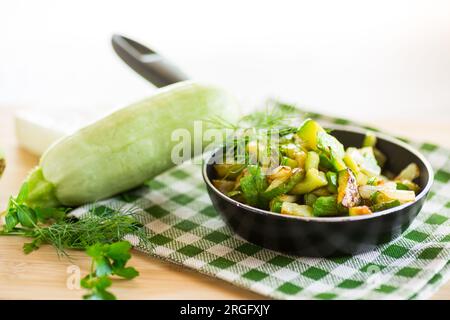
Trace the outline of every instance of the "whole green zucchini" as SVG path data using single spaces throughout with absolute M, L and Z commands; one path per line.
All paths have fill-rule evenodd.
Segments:
M 171 156 L 172 148 L 180 142 L 171 140 L 172 131 L 179 129 L 187 129 L 194 138 L 194 121 L 200 121 L 212 116 L 219 116 L 229 121 L 234 121 L 239 117 L 238 102 L 226 92 L 218 88 L 189 81 L 185 81 L 159 89 L 154 95 L 147 99 L 119 110 L 92 124 L 87 126 L 72 134 L 63 138 L 50 147 L 42 156 L 39 165 L 29 176 L 26 181 L 28 190 L 25 203 L 31 207 L 75 206 L 103 199 L 140 185 L 174 165 Z M 203 137 L 195 137 L 203 143 Z M 207 127 L 207 123 L 203 123 L 203 128 Z M 193 138 L 191 146 L 195 145 Z

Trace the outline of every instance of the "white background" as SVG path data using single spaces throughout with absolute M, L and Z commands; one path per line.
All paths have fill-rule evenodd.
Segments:
M 80 108 L 89 109 L 119 107 L 149 95 L 154 88 L 134 73 L 116 57 L 110 46 L 110 36 L 115 32 L 130 36 L 161 52 L 192 77 L 222 85 L 236 94 L 249 107 L 272 96 L 299 103 L 315 110 L 368 122 L 389 118 L 411 119 L 443 124 L 450 123 L 450 1 L 272 1 L 95 1 L 0 1 L 0 106 L 9 108 L 50 106 L 61 108 Z

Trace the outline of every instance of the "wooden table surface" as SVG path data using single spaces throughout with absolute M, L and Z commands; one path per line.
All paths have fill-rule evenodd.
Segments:
M 70 252 L 73 261 L 57 257 L 53 248 L 46 246 L 31 254 L 25 256 L 22 252 L 23 238 L 15 237 L 0 237 L 0 299 L 80 299 L 84 291 L 73 286 L 73 279 L 76 279 L 78 270 L 83 276 L 88 272 L 89 260 L 83 252 L 75 251 Z M 169 263 L 134 252 L 130 264 L 140 270 L 140 276 L 130 281 L 115 281 L 112 290 L 119 299 L 259 299 L 263 297 L 227 283 Z M 28 171 L 37 164 L 38 158 L 23 150 L 18 147 L 15 140 L 12 113 L 8 111 L 0 109 L 0 147 L 6 152 L 7 162 L 7 168 L 0 182 L 0 211 L 4 209 L 9 195 L 16 193 Z M 425 128 L 421 125 L 421 130 L 414 130 L 415 124 L 410 122 L 404 124 L 396 123 L 396 133 L 411 137 L 421 138 L 425 131 L 429 140 L 450 146 L 450 128 L 444 124 L 430 125 Z M 447 283 L 434 295 L 433 299 L 450 299 L 450 283 Z

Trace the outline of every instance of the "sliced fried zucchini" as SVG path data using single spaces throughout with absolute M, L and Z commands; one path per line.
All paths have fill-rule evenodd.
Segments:
M 374 204 L 378 204 L 388 202 L 395 200 L 397 200 L 401 203 L 405 203 L 414 201 L 415 199 L 415 194 L 413 191 L 405 190 L 394 190 L 386 189 L 382 191 L 377 191 L 371 195 L 370 199 Z
M 396 183 L 398 191 L 399 190 L 409 190 L 413 191 L 417 193 L 420 189 L 420 187 L 416 184 L 412 182 L 409 180 L 403 180 L 401 181 L 397 181 Z
M 355 206 L 357 207 L 353 207 L 349 208 L 349 215 L 351 216 L 355 216 L 371 214 L 372 213 L 371 209 L 367 206 Z
M 396 190 L 396 184 L 392 184 L 394 185 L 390 184 L 385 184 L 377 186 L 367 185 L 357 187 L 360 194 L 363 199 L 370 199 L 373 193 L 379 191 Z
M 295 157 L 295 154 L 300 151 L 300 148 L 296 145 L 292 143 L 288 143 L 281 146 L 281 150 L 283 154 L 292 159 L 296 158 Z
M 297 161 L 288 157 L 283 156 L 281 161 L 281 165 L 286 166 L 293 168 L 296 168 L 298 165 Z
M 376 160 L 373 151 L 372 147 L 365 147 L 360 149 L 352 148 L 348 148 L 346 157 L 347 161 L 350 161 L 350 158 L 356 163 L 359 169 L 355 172 L 361 171 L 365 174 L 370 177 L 375 176 L 379 176 L 381 173 L 381 169 Z M 350 166 L 353 170 L 354 165 Z
M 306 119 L 302 124 L 298 130 L 296 134 L 301 140 L 302 141 L 302 145 L 308 150 L 317 150 L 317 137 L 319 132 L 324 132 L 324 129 L 315 121 L 311 119 Z
M 310 168 L 306 173 L 305 178 L 296 185 L 295 186 L 290 192 L 292 194 L 303 194 L 308 193 L 316 189 L 327 185 L 327 180 L 324 173 L 313 168 Z
M 215 164 L 214 167 L 215 170 L 219 179 L 227 179 L 231 180 L 236 178 L 241 172 L 244 169 L 245 165 L 243 164 L 227 164 L 223 163 L 225 164 Z
M 212 180 L 213 184 L 217 189 L 223 193 L 227 194 L 233 190 L 235 186 L 235 182 L 234 181 L 224 180 L 214 179 L 216 180 Z
M 307 153 L 307 157 L 305 163 L 305 170 L 307 171 L 312 168 L 318 169 L 320 160 L 319 157 L 319 156 L 316 152 L 312 151 L 310 151 Z
M 307 153 L 304 151 L 300 151 L 295 154 L 295 160 L 297 161 L 297 165 L 299 168 L 303 168 L 305 167 L 305 163 L 307 158 Z
M 337 207 L 336 196 L 334 195 L 332 196 L 326 196 L 318 197 L 314 203 L 313 206 L 313 212 L 314 216 L 322 217 L 327 216 L 334 216 L 339 214 L 339 211 Z
M 367 131 L 365 137 L 363 141 L 363 147 L 375 147 L 377 140 L 377 138 L 373 132 L 369 131 Z
M 313 206 L 315 201 L 317 200 L 318 196 L 314 195 L 316 194 L 310 193 L 308 193 L 304 195 L 304 200 L 305 204 L 311 206 L 311 207 Z
M 312 217 L 313 215 L 313 210 L 310 206 L 306 205 L 300 205 L 295 203 L 287 202 L 283 202 L 280 210 L 281 214 L 282 214 L 305 217 Z
M 261 167 L 254 165 L 249 165 L 247 168 L 249 173 L 240 179 L 240 187 L 247 204 L 258 207 L 263 207 L 265 203 L 262 203 L 260 195 L 267 187 L 267 181 L 261 170 Z
M 262 194 L 262 198 L 268 201 L 280 195 L 288 193 L 295 186 L 303 179 L 304 175 L 304 171 L 300 168 L 296 168 L 292 170 L 292 175 L 288 179 L 277 185 L 274 188 L 273 185 L 277 180 L 273 180 L 271 184 Z
M 375 212 L 386 210 L 397 206 L 401 205 L 401 202 L 398 200 L 390 200 L 392 201 L 380 203 L 372 205 L 371 208 L 372 211 Z
M 360 195 L 358 190 L 358 186 L 354 175 L 350 169 L 346 169 L 339 172 L 338 177 L 338 187 L 337 202 L 344 207 L 349 208 L 357 206 L 360 201 Z
M 394 180 L 402 181 L 403 180 L 407 180 L 412 181 L 420 176 L 420 170 L 416 163 L 412 163 L 407 166 L 407 167 L 403 169 L 400 173 Z

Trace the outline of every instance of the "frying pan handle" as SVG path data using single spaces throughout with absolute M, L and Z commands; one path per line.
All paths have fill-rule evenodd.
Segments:
M 182 71 L 162 56 L 153 50 L 133 40 L 120 35 L 113 35 L 112 40 L 111 39 L 113 48 L 120 58 L 130 66 L 135 71 L 157 87 L 161 87 L 185 80 L 189 79 Z

